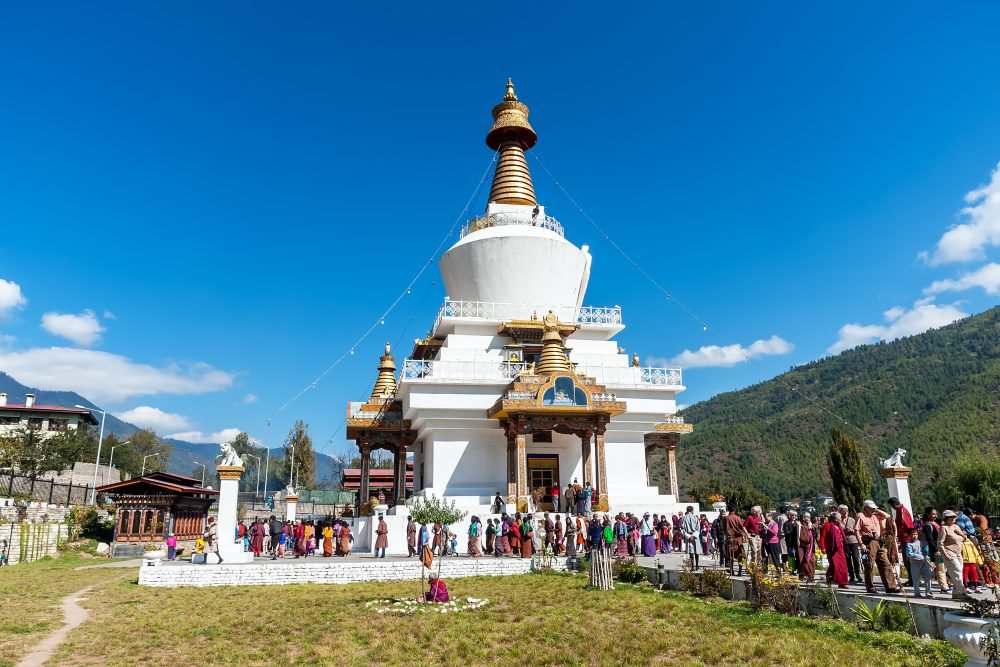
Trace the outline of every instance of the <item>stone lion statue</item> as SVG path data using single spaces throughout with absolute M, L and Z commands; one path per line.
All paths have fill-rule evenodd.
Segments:
M 896 468 L 901 468 L 905 467 L 901 459 L 906 455 L 906 450 L 900 448 L 891 456 L 883 462 L 883 469 Z
M 228 467 L 243 467 L 243 462 L 241 458 L 230 443 L 225 442 L 220 444 L 222 461 L 217 465 Z

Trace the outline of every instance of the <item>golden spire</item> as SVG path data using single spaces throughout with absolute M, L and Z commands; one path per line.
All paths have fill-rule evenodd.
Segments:
M 558 373 L 568 373 L 572 368 L 565 350 L 564 342 L 560 333 L 560 324 L 556 315 L 550 310 L 543 320 L 544 330 L 542 341 L 543 347 L 535 367 L 536 374 L 543 375 L 552 375 Z
M 394 373 L 396 368 L 393 357 L 390 352 L 390 346 L 388 341 L 385 346 L 385 353 L 380 359 L 378 367 L 379 373 L 377 377 L 373 391 L 369 400 L 377 399 L 387 395 L 395 394 L 396 384 Z
M 530 173 L 525 157 L 524 152 L 534 146 L 538 137 L 528 121 L 529 110 L 527 106 L 518 101 L 512 80 L 508 78 L 506 93 L 503 101 L 495 106 L 492 111 L 494 122 L 486 138 L 486 143 L 492 150 L 500 151 L 488 201 L 506 204 L 537 205 Z

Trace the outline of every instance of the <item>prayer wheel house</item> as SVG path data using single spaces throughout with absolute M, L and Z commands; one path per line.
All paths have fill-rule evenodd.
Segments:
M 396 378 L 396 363 L 388 348 L 380 361 L 376 389 L 367 402 L 348 405 L 348 437 L 356 441 L 362 453 L 361 499 L 369 496 L 365 459 L 375 445 L 393 451 L 400 462 L 412 455 L 414 495 L 431 494 L 455 501 L 458 507 L 484 518 L 496 493 L 500 491 L 509 511 L 528 509 L 536 495 L 538 510 L 551 509 L 551 488 L 590 482 L 600 511 L 677 512 L 676 465 L 669 466 L 670 480 L 664 494 L 648 483 L 646 451 L 664 448 L 671 463 L 681 434 L 693 430 L 676 412 L 676 394 L 684 390 L 681 368 L 641 367 L 638 355 L 628 356 L 614 338 L 625 329 L 621 307 L 583 305 L 592 262 L 588 246 L 577 247 L 567 239 L 564 227 L 537 202 L 526 155 L 538 138 L 509 79 L 504 98 L 492 111 L 494 121 L 485 144 L 496 153 L 496 167 L 485 213 L 466 224 L 458 241 L 441 257 L 440 266 L 447 294 L 427 337 L 418 339 Z M 396 475 L 402 480 L 406 464 L 397 462 Z
M 116 511 L 111 553 L 113 557 L 130 557 L 141 556 L 147 544 L 161 544 L 171 532 L 175 533 L 180 547 L 185 542 L 192 542 L 204 532 L 209 508 L 217 499 L 219 492 L 210 488 L 202 487 L 199 480 L 164 472 L 155 472 L 150 474 L 97 488 L 97 493 L 104 495 L 115 503 Z

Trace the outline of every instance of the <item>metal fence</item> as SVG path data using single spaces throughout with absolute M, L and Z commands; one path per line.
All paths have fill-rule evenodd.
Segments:
M 65 505 L 85 504 L 90 502 L 92 486 L 57 483 L 50 480 L 10 472 L 0 474 L 0 496 L 13 497 L 27 497 L 32 500 Z

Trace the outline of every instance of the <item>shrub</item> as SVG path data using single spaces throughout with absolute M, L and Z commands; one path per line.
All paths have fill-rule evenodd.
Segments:
M 725 570 L 706 570 L 700 573 L 682 571 L 679 575 L 679 580 L 684 591 L 696 597 L 722 597 L 723 593 L 730 590 L 731 582 Z
M 888 631 L 909 632 L 913 630 L 913 623 L 910 612 L 904 605 L 898 604 L 888 604 L 883 612 L 880 622 L 883 628 Z
M 614 578 L 625 583 L 636 584 L 646 580 L 646 573 L 644 568 L 638 564 L 635 558 L 630 557 L 625 559 L 615 561 L 612 566 L 612 573 Z

